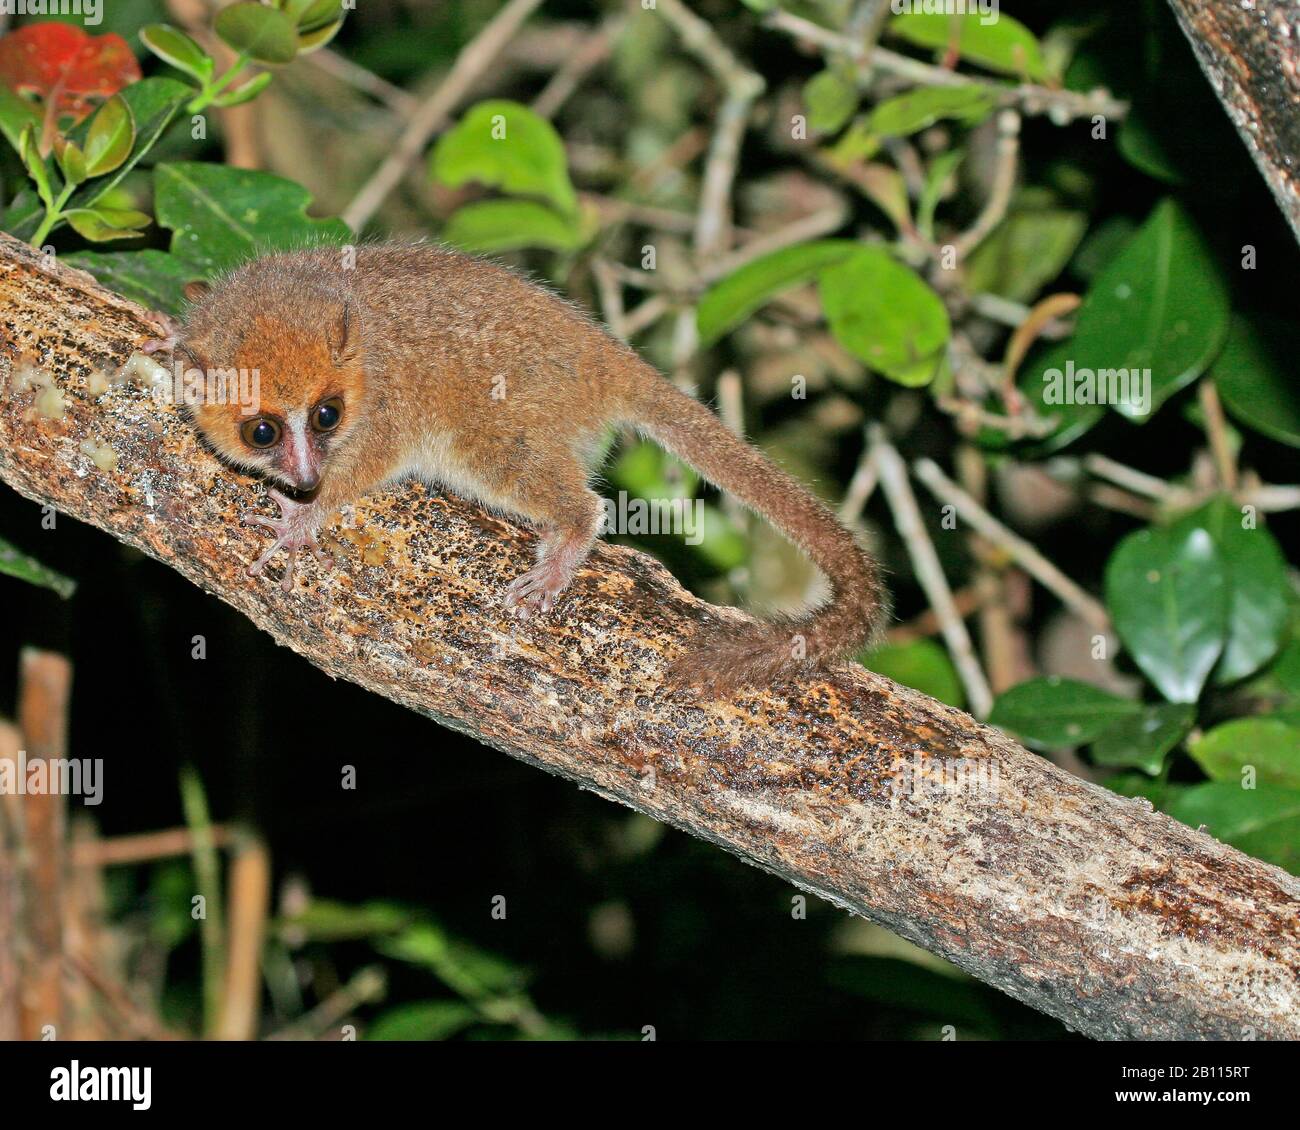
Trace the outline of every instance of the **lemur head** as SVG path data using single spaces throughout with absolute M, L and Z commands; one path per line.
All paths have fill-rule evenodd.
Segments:
M 241 269 L 209 289 L 203 284 L 186 289 L 192 303 L 179 336 L 176 357 L 186 367 L 185 388 L 202 388 L 191 398 L 190 413 L 201 434 L 218 454 L 235 465 L 256 472 L 299 492 L 315 490 L 330 460 L 346 444 L 360 414 L 365 375 L 361 357 L 362 314 L 353 298 L 327 285 L 306 290 L 299 283 L 287 290 L 273 260 L 262 260 Z M 192 366 L 203 376 L 201 387 L 188 370 Z

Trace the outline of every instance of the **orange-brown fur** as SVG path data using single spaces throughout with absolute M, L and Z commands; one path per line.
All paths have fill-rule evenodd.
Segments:
M 180 350 L 201 367 L 257 368 L 260 374 L 260 414 L 283 419 L 336 395 L 345 406 L 335 431 L 296 441 L 319 474 L 319 486 L 306 505 L 277 494 L 285 513 L 272 549 L 314 546 L 314 530 L 340 508 L 392 479 L 415 474 L 532 524 L 542 533 L 538 567 L 511 586 L 509 600 L 521 615 L 547 611 L 593 544 L 602 509 L 589 484 L 592 456 L 611 424 L 637 427 L 772 522 L 804 550 L 831 580 L 832 599 L 804 618 L 726 629 L 694 644 L 675 672 L 680 679 L 719 692 L 747 685 L 767 685 L 841 659 L 867 643 L 881 614 L 881 590 L 875 561 L 811 494 L 574 307 L 499 265 L 427 245 L 376 244 L 357 248 L 354 266 L 344 267 L 342 251 L 325 248 L 273 255 L 250 262 L 220 281 L 189 311 L 179 336 Z M 282 452 L 254 450 L 240 438 L 241 408 L 205 403 L 193 410 L 197 426 L 220 455 L 293 487 L 298 465 Z

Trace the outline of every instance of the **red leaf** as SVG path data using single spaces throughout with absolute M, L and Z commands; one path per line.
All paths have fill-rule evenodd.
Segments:
M 120 36 L 112 33 L 94 37 L 73 25 L 56 21 L 25 26 L 0 38 L 0 80 L 20 95 L 37 95 L 48 107 L 52 98 L 54 112 L 59 115 L 68 114 L 80 119 L 93 109 L 94 105 L 141 78 L 141 71 L 127 42 Z

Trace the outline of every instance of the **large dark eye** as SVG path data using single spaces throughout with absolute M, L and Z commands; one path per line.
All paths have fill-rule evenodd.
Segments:
M 254 448 L 269 448 L 280 440 L 282 432 L 280 424 L 275 420 L 268 418 L 257 418 L 248 421 L 241 426 L 241 436 L 245 443 Z
M 329 432 L 336 428 L 340 422 L 343 410 L 343 404 L 340 398 L 331 398 L 318 405 L 313 412 L 311 418 L 311 425 L 316 432 Z

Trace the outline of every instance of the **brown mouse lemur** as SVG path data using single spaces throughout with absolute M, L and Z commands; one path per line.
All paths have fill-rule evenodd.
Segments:
M 260 401 L 253 416 L 240 404 L 201 402 L 192 411 L 197 426 L 218 454 L 306 498 L 273 491 L 281 519 L 255 518 L 276 536 L 250 571 L 257 574 L 281 548 L 288 553 L 283 585 L 291 586 L 295 554 L 304 546 L 323 558 L 315 533 L 336 511 L 385 483 L 413 475 L 528 523 L 541 533 L 536 565 L 505 587 L 505 604 L 519 617 L 548 613 L 592 548 L 603 514 L 602 499 L 588 486 L 609 427 L 629 427 L 645 434 L 766 519 L 803 550 L 829 579 L 830 597 L 801 617 L 728 625 L 693 641 L 671 676 L 716 693 L 803 676 L 849 656 L 868 643 L 882 617 L 883 595 L 876 562 L 811 493 L 573 306 L 502 266 L 434 246 L 377 244 L 358 247 L 350 264 L 336 247 L 273 254 L 248 262 L 214 283 L 189 307 L 176 338 L 183 359 L 203 369 L 258 369 Z

